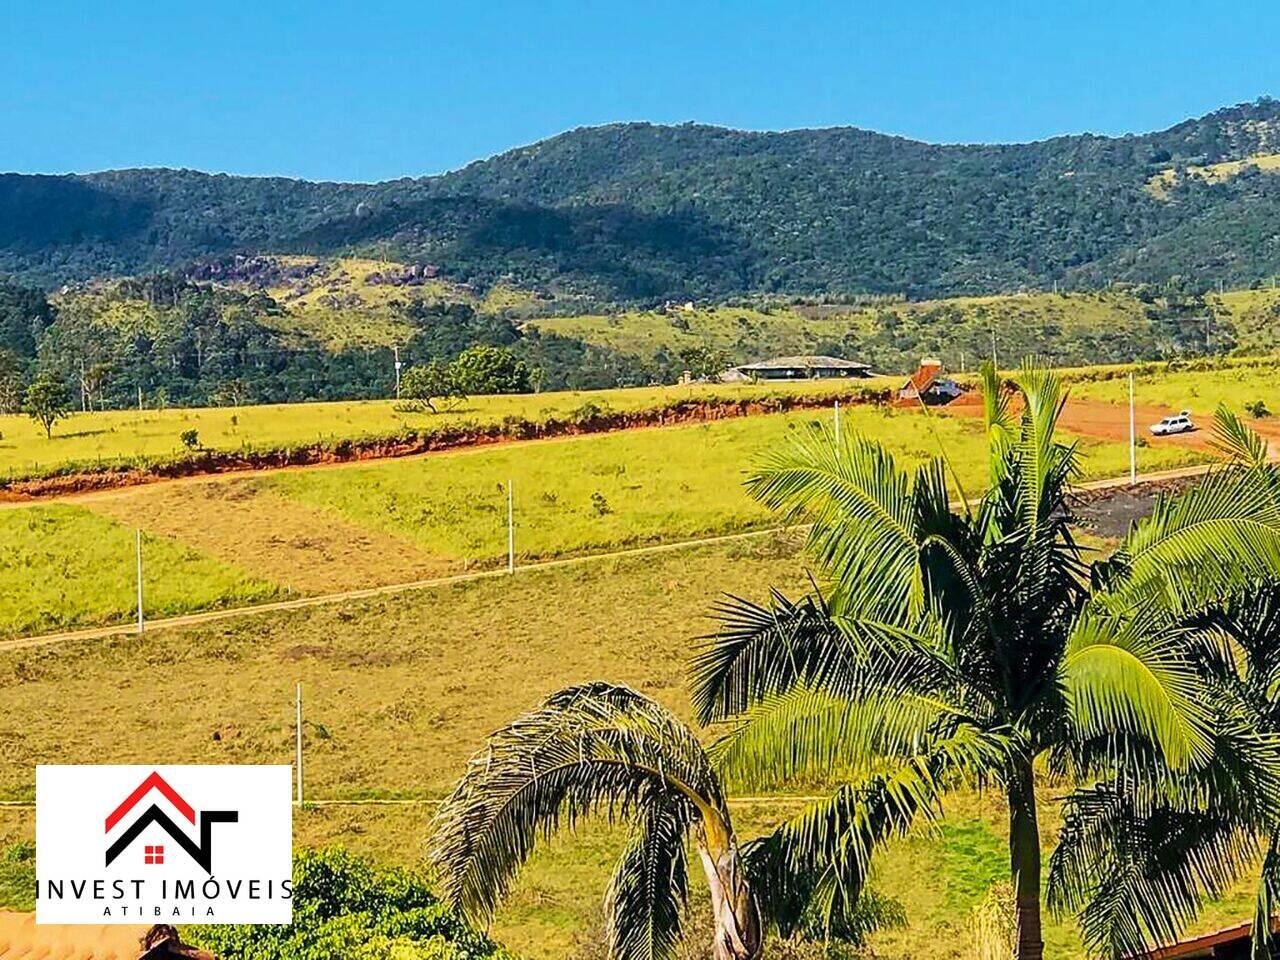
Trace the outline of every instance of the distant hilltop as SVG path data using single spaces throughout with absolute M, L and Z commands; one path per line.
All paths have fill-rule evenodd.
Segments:
M 164 270 L 231 254 L 361 255 L 431 265 L 432 276 L 484 290 L 498 283 L 625 303 L 717 298 L 747 293 L 900 295 L 912 298 L 1031 289 L 1099 289 L 1115 281 L 1159 282 L 1174 276 L 1237 287 L 1280 273 L 1280 102 L 1262 98 L 1149 134 L 1111 137 L 1083 134 L 1012 145 L 934 145 L 847 127 L 762 134 L 698 125 L 623 124 L 577 129 L 440 176 L 367 185 L 240 177 L 161 169 L 123 170 L 80 176 L 0 175 L 0 271 L 48 288 L 73 280 Z

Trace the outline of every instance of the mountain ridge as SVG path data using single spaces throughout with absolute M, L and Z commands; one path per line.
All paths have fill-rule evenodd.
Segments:
M 172 269 L 205 258 L 237 254 L 370 253 L 433 264 L 450 279 L 486 286 L 501 280 L 621 302 L 655 302 L 667 298 L 714 298 L 748 293 L 948 295 L 1042 287 L 1096 288 L 1113 281 L 1154 281 L 1185 275 L 1239 285 L 1280 271 L 1280 179 L 1250 168 L 1220 183 L 1178 174 L 1187 167 L 1280 150 L 1280 102 L 1263 97 L 1143 135 L 1070 134 L 1017 144 L 937 144 L 850 126 L 752 132 L 702 124 L 619 123 L 578 128 L 436 175 L 366 184 L 208 173 L 190 169 L 134 168 L 82 174 L 0 174 L 0 271 L 46 287 L 81 279 Z M 1166 197 L 1153 196 L 1146 186 L 1152 174 L 1173 168 Z

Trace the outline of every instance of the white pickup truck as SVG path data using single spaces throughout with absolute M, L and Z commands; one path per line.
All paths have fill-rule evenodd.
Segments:
M 1197 428 L 1190 418 L 1190 411 L 1184 410 L 1178 414 L 1165 417 L 1157 423 L 1151 425 L 1149 429 L 1152 434 L 1158 436 L 1164 436 L 1193 431 Z

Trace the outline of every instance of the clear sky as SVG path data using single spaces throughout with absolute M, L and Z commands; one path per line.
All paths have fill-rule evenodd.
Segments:
M 622 120 L 697 121 L 751 129 L 852 125 L 934 141 L 1026 141 L 1069 132 L 1125 133 L 1157 129 L 1228 104 L 1280 93 L 1280 3 L 1136 2 L 915 3 L 699 2 L 695 0 L 568 3 L 559 0 L 329 3 L 99 0 L 84 4 L 6 0 L 0 25 L 0 171 L 61 172 L 135 166 L 182 166 L 214 171 L 364 181 L 436 173 L 573 127 Z

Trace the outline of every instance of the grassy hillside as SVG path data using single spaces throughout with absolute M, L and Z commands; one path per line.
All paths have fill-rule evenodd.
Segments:
M 832 413 L 824 409 L 720 420 L 707 423 L 472 448 L 422 457 L 170 482 L 91 494 L 67 507 L 12 505 L 0 511 L 0 548 L 21 587 L 0 594 L 0 635 L 128 619 L 133 609 L 133 528 L 149 534 L 147 608 L 152 616 L 245 602 L 279 593 L 312 594 L 403 582 L 501 565 L 506 553 L 506 482 L 513 481 L 518 558 L 521 562 L 738 531 L 776 521 L 746 496 L 741 484 L 760 455 L 802 431 L 831 425 Z M 927 418 L 914 411 L 853 405 L 842 410 L 842 430 L 882 442 L 915 464 L 945 451 L 964 486 L 973 486 L 985 476 L 982 427 L 976 415 Z M 1080 437 L 1088 477 L 1117 476 L 1128 467 L 1126 445 L 1114 438 Z M 1140 469 L 1155 470 L 1204 460 L 1205 451 L 1175 442 L 1141 449 Z M 31 525 L 53 510 L 60 521 L 45 520 L 50 536 L 31 537 Z M 96 545 L 91 555 L 78 547 L 84 537 Z M 185 567 L 172 566 L 170 552 L 184 558 Z M 153 589 L 149 574 L 165 577 Z
M 1168 200 L 1170 188 L 1176 185 L 1180 178 L 1196 178 L 1208 183 L 1224 183 L 1247 172 L 1273 173 L 1280 170 L 1280 153 L 1259 153 L 1243 158 L 1204 165 L 1190 164 L 1182 168 L 1169 168 L 1161 171 L 1149 180 L 1147 186 L 1152 195 L 1162 200 Z
M 181 434 L 195 429 L 201 449 L 217 451 L 263 452 L 314 443 L 402 436 L 408 433 L 500 425 L 516 417 L 535 422 L 611 411 L 623 413 L 657 409 L 684 402 L 751 401 L 800 396 L 852 399 L 865 391 L 883 391 L 896 384 L 890 380 L 784 384 L 693 384 L 663 387 L 482 396 L 442 405 L 438 414 L 387 400 L 135 410 L 123 409 L 74 414 L 56 424 L 53 437 L 48 439 L 39 425 L 24 415 L 0 415 L 0 475 L 13 479 L 108 464 L 141 466 L 156 459 L 171 460 L 199 456 L 183 444 Z
M 992 348 L 1006 364 L 1036 354 L 1058 365 L 1112 363 L 1174 355 L 1189 347 L 1203 345 L 1204 323 L 1182 323 L 1177 309 L 1153 299 L 1147 303 L 1131 292 L 1062 294 L 1040 293 L 913 302 L 888 301 L 864 307 L 818 306 L 782 306 L 766 310 L 729 306 L 625 312 L 614 314 L 548 318 L 531 321 L 537 328 L 646 358 L 660 351 L 672 354 L 694 347 L 708 346 L 739 362 L 780 355 L 819 352 L 854 357 L 885 371 L 910 370 L 922 355 L 938 355 L 957 370 L 991 356 Z M 1226 334 L 1234 312 L 1215 322 Z
M 448 789 L 486 733 L 563 685 L 597 677 L 629 683 L 689 718 L 685 671 L 693 640 L 710 626 L 704 615 L 722 590 L 759 598 L 773 585 L 795 593 L 806 586 L 802 566 L 788 541 L 770 540 L 533 574 L 424 593 L 112 641 L 0 655 L 0 740 L 6 748 L 0 771 L 0 799 L 31 799 L 34 762 L 289 763 L 293 754 L 293 684 L 303 683 L 308 790 L 312 799 L 438 797 Z M 966 919 L 992 883 L 1005 877 L 1005 815 L 996 795 L 967 794 L 950 802 L 951 820 L 937 832 L 918 832 L 881 857 L 876 886 L 904 903 L 909 926 L 878 935 L 873 946 L 882 960 L 971 960 Z M 588 824 L 536 857 L 494 925 L 494 934 L 535 960 L 563 960 L 596 933 L 610 862 L 622 839 L 620 832 Z M 297 844 L 341 843 L 397 862 L 418 860 L 432 808 L 426 807 L 322 807 L 305 809 L 294 818 Z M 735 806 L 736 825 L 745 838 L 762 831 L 795 806 L 784 802 Z M 32 811 L 0 808 L 0 849 L 33 836 Z M 1205 912 L 1197 928 L 1210 929 L 1246 915 L 1250 903 L 1244 894 Z M 1070 923 L 1051 923 L 1046 936 L 1060 960 L 1082 957 Z M 1043 823 L 1047 840 L 1055 823 L 1060 787 L 1044 790 Z M 165 737 L 155 740 L 154 717 L 164 715 Z M 219 690 L 219 696 L 192 695 L 192 690 Z
M 482 294 L 471 287 L 430 276 L 414 275 L 410 265 L 386 259 L 330 258 L 288 256 L 273 258 L 280 266 L 271 276 L 239 278 L 232 267 L 225 284 L 247 292 L 264 291 L 283 309 L 270 323 L 276 329 L 335 350 L 407 344 L 416 329 L 406 313 L 413 302 L 469 304 L 479 312 L 521 314 L 537 301 L 531 293 L 500 284 Z

